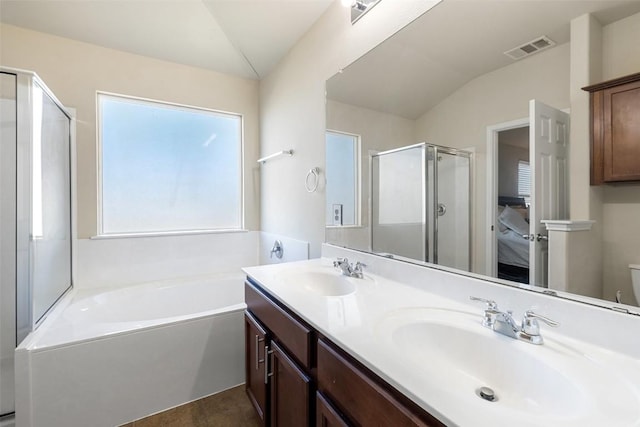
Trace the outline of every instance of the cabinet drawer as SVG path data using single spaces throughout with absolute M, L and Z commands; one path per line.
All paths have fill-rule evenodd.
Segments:
M 390 386 L 384 387 L 372 378 L 373 374 L 366 373 L 323 341 L 319 339 L 317 351 L 317 378 L 319 390 L 325 395 L 356 425 L 369 426 L 440 426 L 444 425 L 410 401 L 402 402 L 395 394 Z
M 302 323 L 294 318 L 281 307 L 279 306 L 262 292 L 249 282 L 245 282 L 245 300 L 249 311 L 255 315 L 266 328 L 270 330 L 276 340 L 283 345 L 296 360 L 307 369 L 311 369 L 312 364 L 311 357 L 312 329 Z
M 316 427 L 350 427 L 347 423 L 328 400 L 318 391 L 316 394 Z

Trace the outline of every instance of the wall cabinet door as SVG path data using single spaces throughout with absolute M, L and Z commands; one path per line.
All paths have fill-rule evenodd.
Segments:
M 591 122 L 591 185 L 629 181 L 640 181 L 640 72 L 583 88 L 583 90 L 590 92 Z
M 267 369 L 266 362 L 268 354 L 268 339 L 267 332 L 260 324 L 249 312 L 245 311 L 245 359 L 246 391 L 249 398 L 262 422 L 263 425 L 267 425 L 268 415 L 266 411 L 268 407 L 267 382 Z
M 631 181 L 640 180 L 640 81 L 630 83 L 604 90 L 604 182 Z
M 271 384 L 271 426 L 276 427 L 298 427 L 310 425 L 310 398 L 311 380 L 273 340 L 270 345 L 272 350 L 270 367 L 272 372 L 270 376 Z

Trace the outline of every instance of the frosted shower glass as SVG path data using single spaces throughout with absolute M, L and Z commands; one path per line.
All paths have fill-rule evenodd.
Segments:
M 34 83 L 33 90 L 32 196 L 31 257 L 33 321 L 37 322 L 71 284 L 71 210 L 69 143 L 69 119 L 38 85 Z
M 426 201 L 425 162 L 425 149 L 423 145 L 379 154 L 372 157 L 371 166 L 372 240 L 372 248 L 374 252 L 390 253 L 413 259 L 426 260 L 427 255 L 426 250 L 427 244 L 425 214 Z

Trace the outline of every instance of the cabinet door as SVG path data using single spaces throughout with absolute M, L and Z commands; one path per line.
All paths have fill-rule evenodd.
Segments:
M 267 379 L 266 375 L 267 343 L 267 333 L 253 316 L 249 312 L 245 311 L 245 349 L 246 347 L 245 357 L 246 392 L 257 413 L 261 420 L 263 425 L 266 425 L 268 418 L 266 413 L 267 405 Z
M 276 427 L 298 427 L 310 425 L 310 379 L 276 343 L 272 341 L 271 346 L 272 350 L 271 357 L 271 402 L 270 406 L 271 414 L 271 426 Z
M 604 90 L 604 182 L 629 181 L 640 181 L 640 82 L 637 81 Z
M 348 427 L 349 425 L 325 397 L 320 392 L 316 392 L 316 427 Z

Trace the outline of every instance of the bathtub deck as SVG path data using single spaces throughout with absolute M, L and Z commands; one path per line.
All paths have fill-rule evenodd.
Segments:
M 208 426 L 229 427 L 256 427 L 260 426 L 260 421 L 245 392 L 245 386 L 241 385 L 222 392 L 151 416 L 122 425 L 121 427 L 202 427 Z

